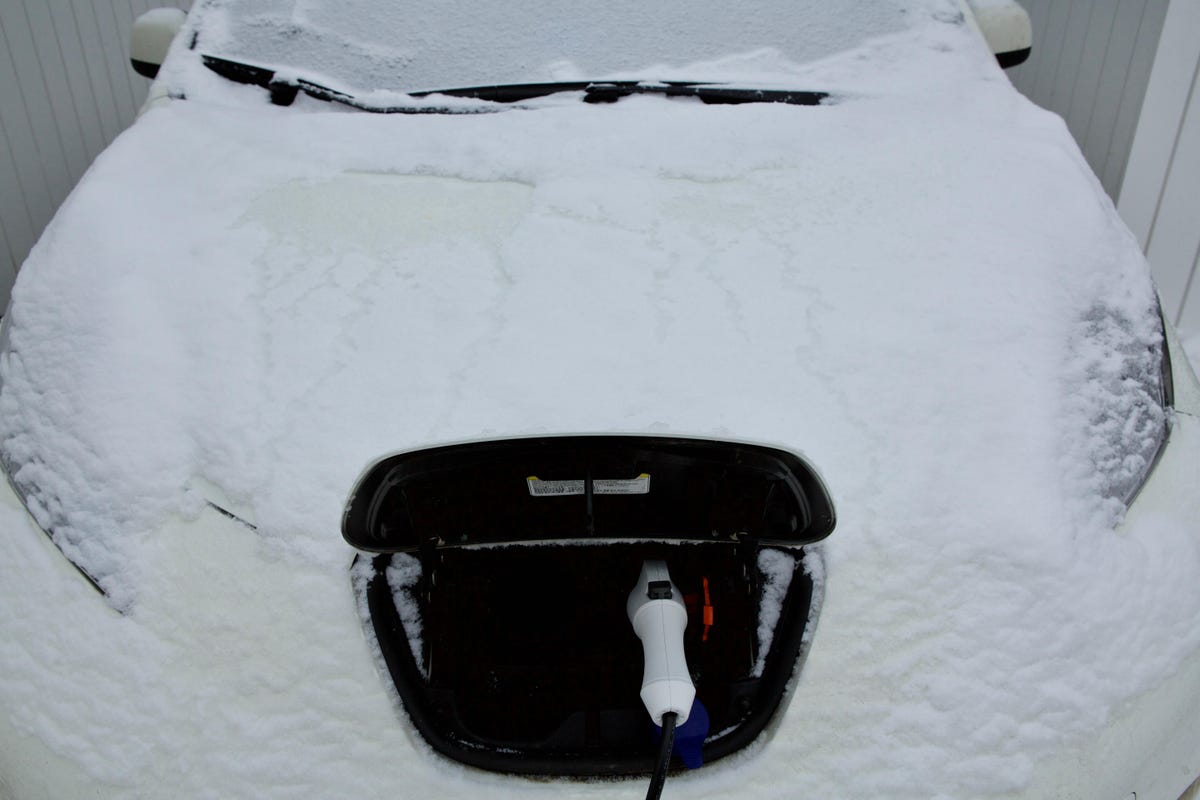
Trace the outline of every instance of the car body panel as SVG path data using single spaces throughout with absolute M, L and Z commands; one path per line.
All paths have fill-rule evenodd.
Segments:
M 1088 317 L 1111 312 L 1139 354 L 1152 359 L 1161 329 L 1144 260 L 1060 121 L 1019 97 L 961 17 L 948 16 L 912 35 L 888 38 L 786 75 L 837 97 L 827 106 L 717 106 L 640 96 L 599 108 L 563 96 L 492 114 L 395 116 L 359 115 L 301 96 L 292 109 L 271 107 L 262 88 L 226 84 L 178 41 L 162 72 L 163 99 L 99 159 L 42 238 L 18 279 L 0 363 L 3 454 L 32 514 L 6 484 L 1 490 L 0 691 L 6 740 L 0 762 L 15 795 L 162 795 L 365 795 L 613 796 L 641 788 L 626 782 L 539 782 L 463 769 L 429 752 L 408 723 L 379 667 L 350 582 L 351 551 L 338 534 L 346 499 L 362 470 L 385 454 L 457 442 L 539 435 L 673 435 L 756 441 L 801 455 L 823 475 L 840 522 L 824 548 L 824 606 L 785 712 L 745 755 L 678 778 L 677 791 L 712 796 L 1092 796 L 1111 787 L 1169 799 L 1196 766 L 1188 747 L 1199 631 L 1196 465 L 1195 386 L 1181 369 L 1170 443 L 1124 523 L 1092 479 L 1091 374 L 1079 374 L 1076 355 L 1109 352 L 1084 334 Z M 93 574 L 109 597 L 100 597 L 63 554 Z

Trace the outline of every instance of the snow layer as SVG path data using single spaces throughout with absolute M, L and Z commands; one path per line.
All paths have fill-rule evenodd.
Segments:
M 537 2 L 480 3 L 413 0 L 400 4 L 361 0 L 269 0 L 204 0 L 206 19 L 195 46 L 205 53 L 269 68 L 355 93 L 446 88 L 528 82 L 599 79 L 632 73 L 644 79 L 651 64 L 654 79 L 667 79 L 674 68 L 730 54 L 770 48 L 792 61 L 809 61 L 837 53 L 865 38 L 905 30 L 913 17 L 952 8 L 941 0 L 840 0 L 838 13 L 829 14 L 824 0 L 758 0 L 751 9 L 718 0 L 660 0 L 652 5 L 636 0 L 613 0 L 588 7 L 585 14 L 574 4 Z M 711 71 L 689 67 L 683 80 L 729 80 L 738 76 L 727 68 Z
M 1029 784 L 1039 754 L 1078 743 L 1126 701 L 1169 675 L 1200 643 L 1195 520 L 1162 514 L 1136 530 L 1116 532 L 1090 424 L 1112 395 L 1081 388 L 1105 371 L 1069 369 L 1099 307 L 1135 345 L 1154 346 L 1153 296 L 1141 255 L 1059 120 L 1022 100 L 953 13 L 920 27 L 812 65 L 781 65 L 778 53 L 737 54 L 722 64 L 837 93 L 834 105 L 712 107 L 645 96 L 598 108 L 564 97 L 492 115 L 382 117 L 348 113 L 302 98 L 290 110 L 267 106 L 261 89 L 228 85 L 189 61 L 167 76 L 196 99 L 155 108 L 98 160 L 37 245 L 17 281 L 0 368 L 0 449 L 37 518 L 127 613 L 121 617 L 69 581 L 15 508 L 4 507 L 0 699 L 11 723 L 100 782 L 135 795 L 167 780 L 179 796 L 297 796 L 466 795 L 586 797 L 634 791 L 629 785 L 536 783 L 463 771 L 431 756 L 394 710 L 360 633 L 339 525 L 346 497 L 363 468 L 385 453 L 461 439 L 564 432 L 657 432 L 766 441 L 803 453 L 825 476 L 840 517 L 825 550 L 825 604 L 787 716 L 756 750 L 671 784 L 691 796 L 979 797 L 1013 794 Z M 193 486 L 208 481 L 255 515 L 257 533 L 213 514 Z M 1108 411 L 1141 415 L 1146 406 L 1120 399 Z

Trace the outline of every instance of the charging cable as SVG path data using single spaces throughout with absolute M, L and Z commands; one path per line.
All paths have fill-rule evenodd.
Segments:
M 664 786 L 674 746 L 676 722 L 676 712 L 665 712 L 662 718 L 662 736 L 659 753 L 655 768 L 647 791 L 646 800 L 659 800 Z

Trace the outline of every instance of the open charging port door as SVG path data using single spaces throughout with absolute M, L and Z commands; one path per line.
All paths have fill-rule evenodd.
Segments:
M 626 613 L 627 596 L 647 559 L 666 562 L 689 615 L 683 643 L 697 695 L 713 719 L 702 750 L 705 763 L 736 751 L 760 735 L 778 708 L 819 605 L 819 592 L 805 561 L 820 555 L 805 549 L 830 534 L 836 521 L 829 496 L 813 468 L 791 452 L 756 445 L 673 437 L 585 436 L 500 440 L 436 448 L 386 457 L 365 473 L 346 508 L 342 534 L 352 546 L 376 554 L 360 587 L 387 668 L 413 725 L 437 752 L 476 767 L 512 773 L 586 776 L 647 773 L 656 750 L 649 719 L 639 697 L 644 655 Z

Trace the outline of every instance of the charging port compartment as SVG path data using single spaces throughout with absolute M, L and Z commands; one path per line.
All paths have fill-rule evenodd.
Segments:
M 645 560 L 665 560 L 688 609 L 684 648 L 691 677 L 711 723 L 702 751 L 705 764 L 737 751 L 761 735 L 781 706 L 790 677 L 799 666 L 820 604 L 820 548 L 810 546 L 833 529 L 832 507 L 816 474 L 794 455 L 744 444 L 636 437 L 554 437 L 467 445 L 390 457 L 365 474 L 347 510 L 343 533 L 352 544 L 378 554 L 356 567 L 357 585 L 390 677 L 413 725 L 433 749 L 451 758 L 487 770 L 521 774 L 605 776 L 648 773 L 657 750 L 653 726 L 639 697 L 643 663 L 642 647 L 626 616 L 626 600 Z

